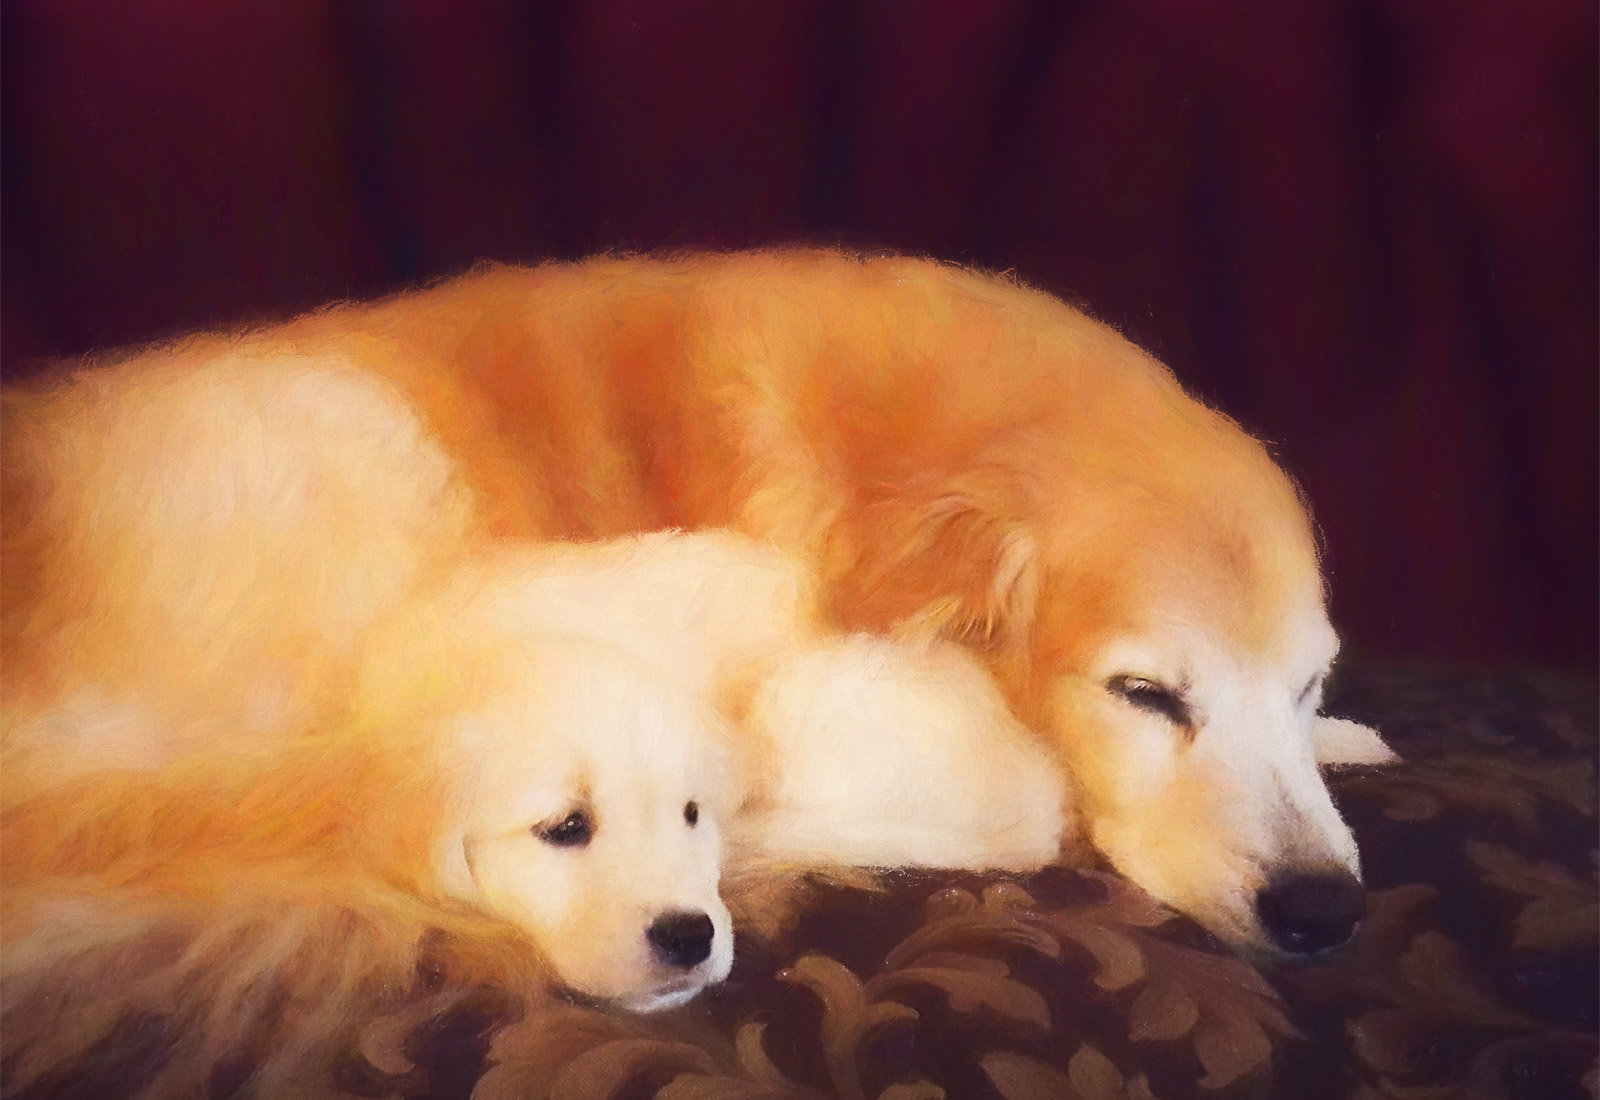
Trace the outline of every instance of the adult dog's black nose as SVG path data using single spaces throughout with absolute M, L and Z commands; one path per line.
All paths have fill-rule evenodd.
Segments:
M 687 969 L 699 964 L 709 956 L 715 928 L 709 916 L 702 912 L 671 912 L 661 916 L 648 928 L 647 937 L 658 959 L 667 965 Z
M 1274 943 L 1285 951 L 1297 954 L 1307 954 L 1340 945 L 1348 940 L 1365 911 L 1365 894 L 1361 883 L 1347 872 L 1328 874 L 1287 874 L 1274 878 L 1257 893 L 1256 906 L 1261 924 Z

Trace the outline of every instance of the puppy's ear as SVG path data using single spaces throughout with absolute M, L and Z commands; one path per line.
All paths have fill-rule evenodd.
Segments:
M 876 630 L 895 629 L 902 635 L 944 638 L 988 650 L 1010 647 L 1026 639 L 1033 629 L 1041 572 L 1038 542 L 1029 523 L 1012 510 L 974 493 L 956 492 L 921 504 L 914 500 L 886 502 L 864 512 L 857 567 L 844 587 L 837 613 L 846 624 Z
M 1384 742 L 1375 729 L 1347 719 L 1318 716 L 1313 725 L 1314 749 L 1318 764 L 1326 766 L 1359 765 L 1379 765 L 1399 762 L 1400 758 Z

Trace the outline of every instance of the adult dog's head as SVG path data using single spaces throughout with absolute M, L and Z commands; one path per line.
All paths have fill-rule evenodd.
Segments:
M 1265 464 L 1208 504 L 1173 508 L 1161 500 L 1100 502 L 1120 513 L 1121 523 L 1080 501 L 1084 536 L 1066 539 L 1046 563 L 1034 625 L 1030 678 L 1038 720 L 1054 730 L 1078 787 L 1095 845 L 1127 876 L 1230 941 L 1251 948 L 1306 955 L 1347 941 L 1365 909 L 1356 845 L 1319 772 L 1326 766 L 1381 762 L 1393 756 L 1372 729 L 1322 714 L 1323 687 L 1340 645 L 1325 612 L 1311 533 L 1286 478 Z
M 1094 844 L 1130 879 L 1237 945 L 1269 952 L 1308 954 L 1348 940 L 1365 908 L 1356 848 L 1318 769 L 1330 765 L 1383 762 L 1392 756 L 1373 730 L 1321 714 L 1322 687 L 1339 646 L 1327 615 L 1313 527 L 1295 486 L 1254 438 L 1184 394 L 1164 368 L 1106 330 L 1089 329 L 1085 347 L 1067 347 L 1060 370 L 1038 369 L 1034 388 L 963 394 L 990 421 L 1014 426 L 958 451 L 947 433 L 896 438 L 896 447 L 914 449 L 914 474 L 870 468 L 863 485 L 893 485 L 892 495 L 868 488 L 859 541 L 873 556 L 834 609 L 845 620 L 900 620 L 965 642 L 986 653 L 1024 720 L 1054 734 Z

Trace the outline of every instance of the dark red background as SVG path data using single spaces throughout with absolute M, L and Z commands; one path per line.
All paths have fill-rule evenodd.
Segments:
M 1597 623 L 1597 22 L 1590 0 L 1474 4 L 1428 0 L 1199 2 L 668 0 L 526 5 L 493 0 L 207 1 L 6 0 L 3 18 L 3 355 L 11 373 L 28 360 L 292 310 L 424 279 L 487 256 L 526 261 L 613 248 L 827 239 L 935 253 L 1009 269 L 1089 307 L 1162 355 L 1188 384 L 1270 441 L 1308 489 L 1326 533 L 1338 620 L 1359 650 L 1389 656 L 1592 661 Z

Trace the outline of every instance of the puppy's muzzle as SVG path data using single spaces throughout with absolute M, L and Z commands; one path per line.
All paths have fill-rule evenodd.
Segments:
M 1295 873 L 1276 876 L 1257 893 L 1256 908 L 1261 925 L 1274 944 L 1290 954 L 1309 954 L 1337 946 L 1349 940 L 1365 911 L 1365 894 L 1361 883 L 1347 872 L 1332 873 Z
M 682 969 L 689 969 L 704 961 L 710 954 L 715 930 L 711 918 L 704 912 L 669 912 L 658 918 L 647 931 L 646 936 L 657 959 L 663 964 Z

